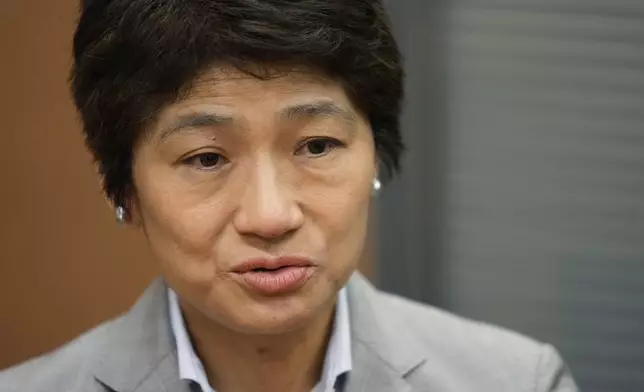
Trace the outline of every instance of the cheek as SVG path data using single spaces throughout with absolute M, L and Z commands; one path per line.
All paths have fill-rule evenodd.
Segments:
M 315 195 L 315 199 L 310 203 L 320 216 L 327 234 L 328 244 L 331 249 L 347 253 L 346 257 L 353 257 L 355 253 L 361 252 L 365 239 L 371 200 L 373 179 L 375 174 L 374 158 L 372 145 L 364 140 L 352 151 L 347 156 L 345 165 L 328 178 L 324 191 Z
M 326 221 L 332 230 L 339 235 L 345 235 L 365 225 L 369 210 L 371 198 L 373 179 L 375 172 L 371 154 L 366 153 L 370 150 L 366 143 L 361 143 L 365 146 L 347 155 L 346 161 L 342 168 L 336 170 L 323 181 L 325 189 L 314 195 L 310 204 L 326 217 Z
M 367 181 L 368 173 L 347 181 L 335 188 L 327 190 L 324 194 L 318 195 L 319 199 L 313 203 L 316 207 L 315 215 L 319 223 L 319 228 L 325 232 L 329 254 L 330 269 L 341 270 L 357 264 L 365 243 L 371 196 L 371 180 Z
M 146 236 L 151 249 L 154 254 L 162 273 L 170 283 L 178 287 L 185 287 L 190 290 L 201 290 L 206 293 L 217 279 L 225 266 L 218 257 L 217 246 L 225 236 L 224 231 L 225 226 L 221 218 L 223 214 L 216 203 L 186 208 L 166 202 L 169 209 L 167 213 L 160 213 L 164 218 L 163 223 L 156 220 L 146 220 Z
M 195 193 L 179 185 L 172 175 L 165 170 L 156 170 L 152 168 L 147 170 L 138 169 L 135 177 L 138 209 L 142 226 L 152 251 L 163 269 L 171 269 L 173 275 L 182 275 L 184 279 L 191 280 L 209 279 L 215 272 L 215 263 L 212 262 L 213 248 L 217 238 L 225 225 L 226 204 L 216 200 L 205 198 L 195 198 Z

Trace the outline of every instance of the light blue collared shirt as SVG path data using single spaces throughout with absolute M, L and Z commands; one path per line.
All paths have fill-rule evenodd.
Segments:
M 346 289 L 342 288 L 338 295 L 332 334 L 328 344 L 322 372 L 322 378 L 315 388 L 313 392 L 334 392 L 337 380 L 343 374 L 352 370 L 349 311 Z M 208 382 L 205 370 L 201 361 L 195 352 L 190 340 L 180 308 L 176 293 L 168 288 L 169 308 L 171 327 L 176 340 L 179 375 L 181 379 L 193 381 L 200 385 L 202 392 L 215 392 Z

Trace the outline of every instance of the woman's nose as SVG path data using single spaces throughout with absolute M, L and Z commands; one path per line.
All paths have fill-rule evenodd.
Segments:
M 249 235 L 266 239 L 275 239 L 297 230 L 302 224 L 304 219 L 301 209 L 293 197 L 293 191 L 279 182 L 277 170 L 265 169 L 260 172 L 247 184 L 239 202 L 238 210 L 234 220 L 234 224 L 238 232 L 243 235 Z

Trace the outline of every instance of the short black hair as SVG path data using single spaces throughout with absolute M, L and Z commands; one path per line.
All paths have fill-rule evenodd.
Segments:
M 149 123 L 163 106 L 175 101 L 186 86 L 203 71 L 216 64 L 226 64 L 261 78 L 268 76 L 256 71 L 258 65 L 274 68 L 293 66 L 309 67 L 341 83 L 355 106 L 365 114 L 371 125 L 378 157 L 390 175 L 399 169 L 403 145 L 399 124 L 403 93 L 403 73 L 400 54 L 381 0 L 85 0 L 74 38 L 71 84 L 74 101 L 80 115 L 87 144 L 94 156 L 103 179 L 106 194 L 118 205 L 124 205 L 132 190 L 132 157 L 134 147 Z

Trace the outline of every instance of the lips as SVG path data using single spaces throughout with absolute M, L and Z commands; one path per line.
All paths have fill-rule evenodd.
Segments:
M 232 274 L 238 282 L 248 289 L 257 293 L 265 295 L 276 295 L 294 292 L 301 288 L 312 277 L 314 270 L 314 263 L 307 259 L 292 257 L 283 257 L 272 259 L 251 259 L 235 267 Z
M 314 265 L 309 259 L 294 257 L 279 257 L 281 258 L 269 259 L 254 259 L 248 260 L 234 268 L 232 272 L 243 273 L 251 271 L 264 270 L 272 271 L 287 267 L 308 267 Z

